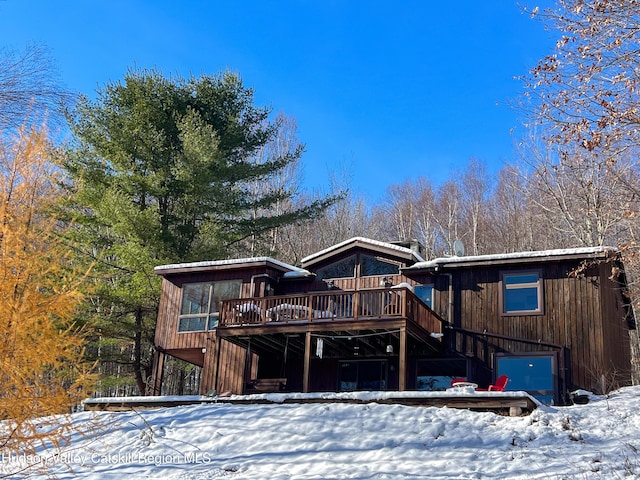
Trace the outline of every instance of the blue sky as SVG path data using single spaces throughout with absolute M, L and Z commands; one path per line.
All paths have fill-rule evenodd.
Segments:
M 352 173 L 354 191 L 375 203 L 382 198 L 388 186 L 421 175 L 439 185 L 465 166 L 472 156 L 484 161 L 493 173 L 513 159 L 513 145 L 520 133 L 520 114 L 509 106 L 521 90 L 521 84 L 512 77 L 526 73 L 540 57 L 553 51 L 554 39 L 541 23 L 524 14 L 514 0 L 436 2 L 432 0 L 390 2 L 335 0 L 243 0 L 220 2 L 201 0 L 116 0 L 105 2 L 89 0 L 0 0 L 0 47 L 20 49 L 29 41 L 47 44 L 68 88 L 92 96 L 98 86 L 122 78 L 129 67 L 155 67 L 167 74 L 212 74 L 228 68 L 239 73 L 247 86 L 255 87 L 256 102 L 297 118 L 299 139 L 307 145 L 303 161 L 306 188 L 325 190 L 330 172 L 346 169 Z M 530 6 L 548 7 L 553 0 L 522 1 Z

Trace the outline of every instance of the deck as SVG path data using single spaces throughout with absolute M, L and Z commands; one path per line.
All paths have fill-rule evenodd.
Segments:
M 344 291 L 336 290 L 284 296 L 261 297 L 221 301 L 220 308 L 219 327 L 228 327 L 314 324 L 346 321 L 355 322 L 381 319 L 404 318 L 409 319 L 428 332 L 435 334 L 442 334 L 442 320 L 406 287 L 376 288 L 353 291 Z
M 91 398 L 83 402 L 84 409 L 90 411 L 123 411 L 216 403 L 245 405 L 252 404 L 295 404 L 318 403 L 346 403 L 365 404 L 369 403 L 392 404 L 420 407 L 443 407 L 493 412 L 499 414 L 515 416 L 532 413 L 540 404 L 526 392 L 470 392 L 466 391 L 454 392 L 435 392 L 407 391 L 405 392 L 354 392 L 332 393 L 274 393 L 266 394 L 218 396 L 119 397 Z

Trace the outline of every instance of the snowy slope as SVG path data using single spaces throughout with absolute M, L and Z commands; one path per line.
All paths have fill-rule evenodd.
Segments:
M 17 478 L 33 478 L 54 474 L 59 478 L 120 479 L 270 479 L 584 479 L 640 478 L 640 414 L 637 407 L 640 399 L 640 387 L 628 387 L 605 397 L 593 398 L 588 405 L 556 408 L 540 408 L 528 416 L 513 418 L 446 408 L 430 408 L 375 404 L 297 404 L 251 405 L 210 404 L 121 413 L 81 412 L 73 416 L 74 424 L 87 432 L 86 438 L 76 434 L 71 444 L 60 451 L 45 451 L 37 458 L 4 457 L 0 467 L 0 476 L 23 467 L 25 460 L 40 461 L 45 471 L 32 468 Z

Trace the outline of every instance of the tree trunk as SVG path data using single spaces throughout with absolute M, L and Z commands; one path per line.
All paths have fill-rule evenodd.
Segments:
M 143 378 L 142 351 L 142 339 L 143 317 L 143 313 L 141 308 L 137 308 L 135 312 L 135 325 L 134 348 L 134 353 L 133 364 L 136 383 L 139 391 L 139 395 L 144 395 L 146 392 L 146 376 Z

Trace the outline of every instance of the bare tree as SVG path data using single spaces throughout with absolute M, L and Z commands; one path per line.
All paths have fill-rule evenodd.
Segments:
M 443 254 L 453 255 L 453 243 L 457 240 L 461 240 L 461 197 L 459 185 L 457 182 L 450 180 L 441 185 L 437 192 L 437 199 L 434 211 L 434 219 L 438 226 L 440 232 L 437 250 Z
M 626 213 L 635 200 L 627 185 L 635 179 L 633 160 L 620 152 L 615 163 L 603 162 L 600 157 L 578 146 L 570 152 L 566 147 L 562 150 L 556 150 L 531 136 L 522 153 L 524 161 L 532 168 L 527 186 L 528 203 L 544 216 L 547 229 L 557 232 L 556 242 L 552 241 L 552 237 L 547 235 L 547 244 L 561 243 L 561 246 L 600 246 L 606 244 L 618 244 L 628 240 L 628 229 L 624 222 Z
M 364 199 L 355 195 L 349 188 L 350 176 L 346 169 L 330 176 L 329 182 L 330 190 L 329 196 L 341 198 L 325 210 L 321 216 L 310 221 L 288 226 L 281 230 L 279 247 L 280 258 L 293 264 L 297 264 L 301 259 L 310 254 L 355 236 L 363 236 L 379 238 L 381 232 L 379 223 L 371 214 Z
M 275 123 L 278 128 L 274 138 L 261 147 L 256 153 L 253 160 L 257 164 L 262 164 L 277 158 L 290 157 L 294 159 L 280 170 L 274 173 L 266 179 L 262 178 L 248 183 L 247 187 L 253 198 L 275 197 L 275 201 L 268 209 L 262 208 L 256 208 L 251 212 L 254 218 L 274 216 L 280 216 L 295 208 L 295 199 L 299 194 L 302 175 L 299 154 L 304 148 L 297 138 L 297 123 L 295 118 L 286 116 L 281 112 L 276 116 Z M 262 235 L 253 235 L 238 246 L 239 252 L 251 255 L 263 254 L 272 256 L 278 251 L 283 227 L 277 226 Z M 293 195 L 285 194 L 293 191 Z
M 488 241 L 491 246 L 489 250 L 495 253 L 503 253 L 532 250 L 538 248 L 545 248 L 545 239 L 541 238 L 548 229 L 535 227 L 542 226 L 536 219 L 535 213 L 529 206 L 530 202 L 527 193 L 526 186 L 528 182 L 528 178 L 525 173 L 514 165 L 508 165 L 498 173 L 496 186 L 490 201 L 492 205 L 489 210 L 491 229 L 490 237 Z
M 465 222 L 465 234 L 469 239 L 470 247 L 467 254 L 477 255 L 481 253 L 490 253 L 487 235 L 488 231 L 488 209 L 490 205 L 488 198 L 492 188 L 490 179 L 485 164 L 475 158 L 471 158 L 460 178 L 460 192 L 461 198 L 462 216 Z
M 413 180 L 408 180 L 403 183 L 389 186 L 385 200 L 379 210 L 381 218 L 385 218 L 381 223 L 384 227 L 384 237 L 393 240 L 400 240 L 405 241 L 415 239 L 421 242 L 425 249 L 425 256 L 430 257 L 436 256 L 439 233 L 438 225 L 434 216 L 435 208 L 435 194 L 433 186 L 427 178 L 421 176 Z
M 621 150 L 637 147 L 640 143 L 638 127 L 640 123 L 640 77 L 637 72 L 640 67 L 640 2 L 636 0 L 558 0 L 556 9 L 539 12 L 533 11 L 561 35 L 553 53 L 542 59 L 525 80 L 528 95 L 532 98 L 535 107 L 534 122 L 549 127 L 547 139 L 561 146 L 570 145 L 570 150 L 579 145 L 586 150 L 615 162 Z
M 64 111 L 73 98 L 71 93 L 64 89 L 60 80 L 56 69 L 46 48 L 42 45 L 30 44 L 21 51 L 5 50 L 0 51 L 0 123 L 6 128 L 13 129 L 23 124 L 28 119 L 33 122 L 40 122 L 46 117 L 49 124 L 54 125 L 63 120 Z

